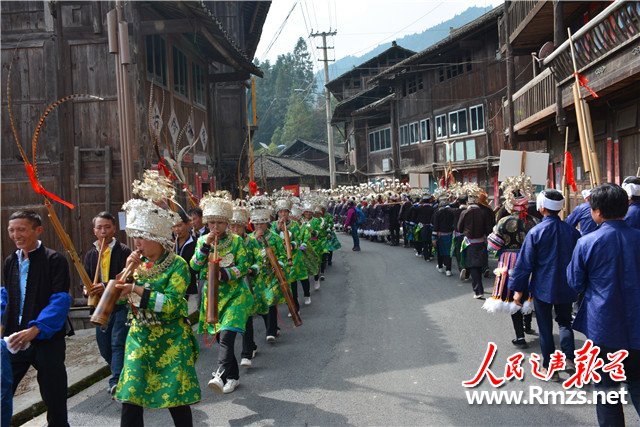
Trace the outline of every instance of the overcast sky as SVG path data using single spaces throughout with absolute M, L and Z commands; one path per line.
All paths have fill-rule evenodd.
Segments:
M 502 3 L 502 0 L 446 0 L 442 1 L 432 0 L 273 0 L 255 56 L 261 61 L 268 59 L 274 62 L 278 55 L 291 51 L 299 37 L 304 37 L 309 47 L 315 54 L 314 60 L 316 69 L 322 68 L 322 63 L 315 61 L 323 55 L 316 47 L 321 45 L 321 37 L 309 38 L 309 32 L 337 30 L 337 35 L 329 39 L 327 44 L 336 48 L 329 52 L 329 57 L 337 59 L 350 55 L 360 56 L 382 43 L 389 42 L 409 34 L 417 33 L 444 21 L 472 6 L 495 6 Z M 290 17 L 286 18 L 291 10 Z

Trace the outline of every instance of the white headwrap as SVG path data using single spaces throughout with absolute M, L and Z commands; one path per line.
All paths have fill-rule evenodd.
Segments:
M 562 208 L 564 203 L 564 199 L 560 200 L 552 200 L 546 197 L 544 191 L 538 194 L 536 201 L 536 206 L 537 210 L 543 208 L 555 211 L 560 211 Z
M 623 183 L 622 187 L 627 193 L 629 197 L 630 198 L 636 196 L 640 196 L 640 185 L 631 183 Z
M 584 189 L 586 190 L 582 190 L 581 194 L 584 200 L 585 200 L 590 197 L 591 191 L 593 190 L 589 189 Z

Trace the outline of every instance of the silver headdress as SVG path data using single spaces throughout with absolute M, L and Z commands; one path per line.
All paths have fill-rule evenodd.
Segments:
M 200 207 L 203 211 L 203 219 L 207 222 L 219 220 L 228 222 L 232 219 L 233 213 L 233 205 L 230 193 L 226 191 L 218 191 L 216 192 L 209 192 L 203 196 L 200 202 Z
M 271 217 L 273 213 L 273 209 L 269 197 L 264 195 L 253 196 L 249 201 L 250 219 L 253 224 L 268 223 L 271 221 Z

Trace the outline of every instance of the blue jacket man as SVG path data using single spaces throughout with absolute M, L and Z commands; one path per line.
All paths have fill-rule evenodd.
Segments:
M 626 177 L 623 183 L 622 187 L 628 195 L 629 201 L 630 202 L 627 213 L 624 218 L 625 222 L 631 227 L 640 230 L 640 177 Z
M 544 369 L 548 367 L 551 354 L 555 352 L 553 334 L 552 309 L 555 310 L 556 320 L 559 326 L 561 348 L 571 366 L 573 362 L 575 349 L 573 331 L 571 327 L 572 303 L 577 300 L 577 293 L 567 285 L 566 268 L 570 261 L 576 243 L 580 237 L 580 233 L 574 228 L 560 219 L 558 213 L 562 208 L 564 201 L 562 194 L 556 190 L 548 189 L 538 195 L 537 202 L 538 211 L 543 215 L 543 220 L 527 234 L 512 274 L 509 279 L 509 289 L 515 292 L 514 300 L 519 301 L 524 290 L 528 288 L 533 300 L 539 330 Z M 551 379 L 558 380 L 557 371 Z
M 582 195 L 585 200 L 585 202 L 577 206 L 564 221 L 573 227 L 580 226 L 580 232 L 582 236 L 584 236 L 596 230 L 598 225 L 594 221 L 591 216 L 591 207 L 589 203 L 590 194 L 591 190 L 583 190 Z
M 574 329 L 581 332 L 601 348 L 600 356 L 604 358 L 607 354 L 622 349 L 629 351 L 629 355 L 624 361 L 629 393 L 636 410 L 640 413 L 640 231 L 630 227 L 623 219 L 627 209 L 627 195 L 621 187 L 613 184 L 604 184 L 593 190 L 591 201 L 592 214 L 596 223 L 600 224 L 599 229 L 578 241 L 567 271 L 568 284 L 575 292 L 584 293 L 584 298 L 573 324 Z M 597 410 L 598 420 L 601 425 L 625 425 L 622 405 L 603 405 L 598 399 Z M 601 381 L 596 387 L 605 390 L 620 387 L 604 372 Z

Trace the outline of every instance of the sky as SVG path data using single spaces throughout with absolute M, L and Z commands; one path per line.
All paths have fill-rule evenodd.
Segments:
M 278 55 L 292 51 L 298 38 L 305 37 L 309 50 L 313 50 L 316 71 L 322 67 L 322 63 L 316 60 L 322 58 L 322 51 L 316 48 L 322 44 L 322 37 L 310 38 L 310 32 L 326 32 L 336 30 L 338 35 L 328 38 L 327 45 L 335 48 L 328 52 L 329 59 L 339 59 L 349 55 L 360 56 L 382 43 L 393 41 L 406 35 L 417 33 L 444 21 L 472 6 L 496 6 L 504 2 L 500 0 L 471 0 L 465 1 L 453 0 L 273 0 L 263 28 L 263 32 L 256 53 L 256 58 L 262 61 L 268 59 L 274 63 Z

